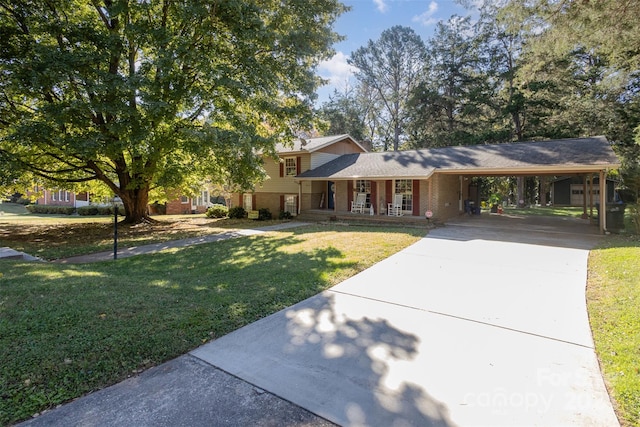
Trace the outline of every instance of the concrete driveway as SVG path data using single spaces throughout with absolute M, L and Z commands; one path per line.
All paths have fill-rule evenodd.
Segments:
M 419 242 L 325 292 L 194 350 L 191 355 L 340 425 L 418 426 L 535 425 L 613 426 L 618 424 L 600 373 L 593 346 L 585 304 L 585 291 L 588 249 L 601 239 L 590 227 L 586 233 L 575 233 L 584 223 L 550 224 L 521 221 L 517 218 L 472 218 L 434 230 Z

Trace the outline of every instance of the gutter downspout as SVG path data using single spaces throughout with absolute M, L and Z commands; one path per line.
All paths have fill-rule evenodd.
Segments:
M 298 196 L 297 211 L 297 215 L 300 215 L 301 211 L 302 197 L 302 182 L 300 181 L 298 181 Z

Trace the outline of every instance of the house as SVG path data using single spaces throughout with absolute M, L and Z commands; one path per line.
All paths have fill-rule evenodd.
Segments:
M 72 191 L 61 189 L 49 189 L 36 185 L 33 190 L 27 192 L 27 196 L 37 195 L 36 204 L 43 205 L 78 207 L 87 206 L 90 204 L 90 195 L 86 192 L 77 193 Z
M 292 146 L 280 144 L 276 147 L 278 160 L 268 158 L 264 160 L 264 165 L 268 178 L 252 192 L 236 193 L 232 195 L 232 205 L 241 206 L 248 211 L 267 208 L 274 214 L 286 211 L 295 216 L 302 211 L 316 208 L 333 210 L 335 208 L 331 183 L 324 181 L 301 180 L 297 177 L 303 172 L 316 169 L 327 163 L 346 155 L 362 153 L 367 153 L 367 148 L 346 134 L 333 136 L 295 140 Z
M 583 206 L 586 201 L 587 204 L 591 200 L 598 201 L 600 196 L 600 184 L 599 177 L 594 177 L 591 181 L 588 176 L 579 176 L 561 177 L 551 182 L 550 191 L 550 200 L 553 206 Z M 615 181 L 607 179 L 607 203 L 614 203 L 615 193 Z
M 278 147 L 279 161 L 265 163 L 270 178 L 252 192 L 235 195 L 231 202 L 249 210 L 267 207 L 273 211 L 284 210 L 294 213 L 315 209 L 347 212 L 358 193 L 366 193 L 366 213 L 385 216 L 392 202 L 401 199 L 401 207 L 394 214 L 424 217 L 428 211 L 434 219 L 442 221 L 464 213 L 465 201 L 474 196 L 470 178 L 478 176 L 521 176 L 596 175 L 603 180 L 607 171 L 619 167 L 619 161 L 605 137 L 597 137 L 468 146 L 459 146 L 392 152 L 369 152 L 360 144 L 347 135 L 296 141 L 292 148 Z M 602 201 L 606 200 L 606 191 L 600 195 Z M 601 230 L 606 228 L 601 220 Z
M 183 196 L 178 196 L 166 202 L 161 209 L 158 204 L 151 204 L 150 207 L 151 214 L 165 214 L 169 215 L 182 214 L 190 214 L 203 213 L 207 211 L 207 209 L 215 204 L 226 204 L 224 198 L 219 196 L 213 196 L 213 189 L 206 185 L 200 188 L 195 197 Z

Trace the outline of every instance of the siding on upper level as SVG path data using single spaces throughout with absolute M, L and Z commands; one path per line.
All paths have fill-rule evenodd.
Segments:
M 315 152 L 310 154 L 310 169 L 314 169 L 328 162 L 333 160 L 340 156 L 337 154 L 321 152 Z

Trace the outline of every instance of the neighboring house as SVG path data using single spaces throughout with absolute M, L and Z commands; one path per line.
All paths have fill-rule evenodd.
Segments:
M 589 204 L 590 200 L 599 201 L 600 195 L 600 184 L 599 177 L 594 177 L 591 183 L 587 176 L 579 176 L 563 177 L 555 180 L 551 183 L 550 192 L 550 200 L 553 206 L 583 206 L 585 202 Z M 615 195 L 615 182 L 607 178 L 607 203 L 614 203 Z
M 28 195 L 33 194 L 38 194 L 39 196 L 36 200 L 36 204 L 43 205 L 65 206 L 80 207 L 89 205 L 89 193 L 85 192 L 76 193 L 71 191 L 60 189 L 46 189 L 36 185 L 33 192 L 28 192 Z
M 240 193 L 233 194 L 231 200 L 233 206 L 241 206 L 248 211 L 268 208 L 275 217 L 282 211 L 286 211 L 295 216 L 302 211 L 313 209 L 335 209 L 332 183 L 325 181 L 300 180 L 297 176 L 306 171 L 313 170 L 342 156 L 347 155 L 367 152 L 366 148 L 348 135 L 344 134 L 319 138 L 297 139 L 292 146 L 278 145 L 276 149 L 278 160 L 267 158 L 263 161 L 268 178 L 252 192 Z
M 204 213 L 210 207 L 215 204 L 225 204 L 224 198 L 217 196 L 212 196 L 212 190 L 205 186 L 199 192 L 195 197 L 181 196 L 167 202 L 165 212 L 167 215 L 196 213 Z M 154 205 L 151 205 L 152 209 L 152 213 L 162 213 L 153 211 Z

